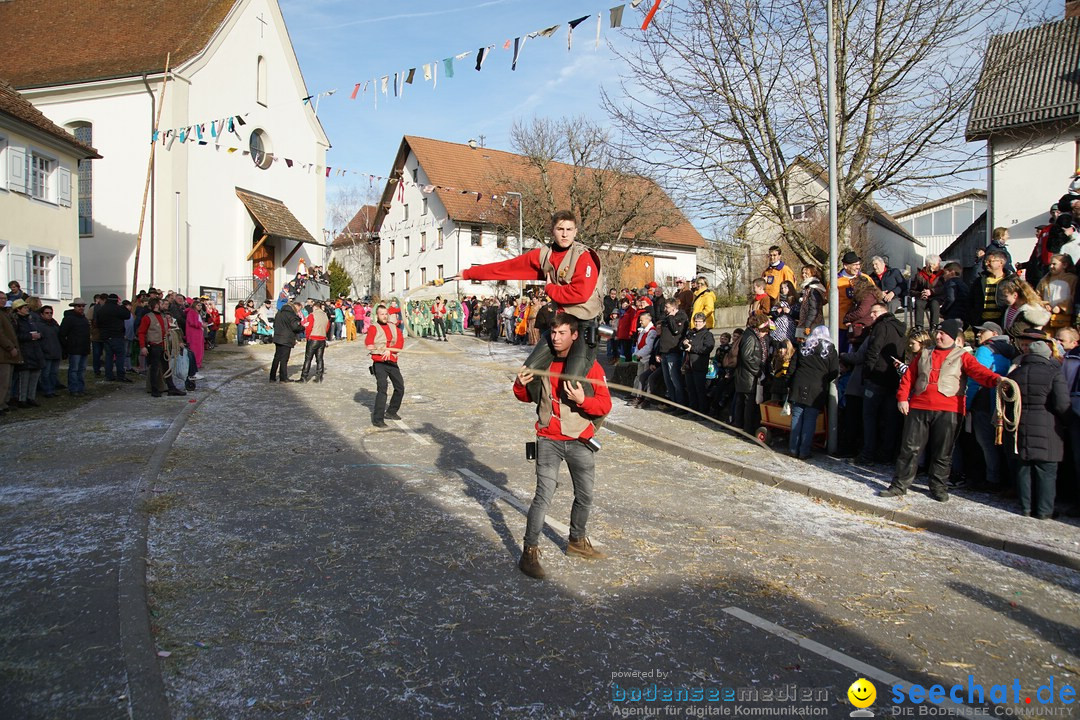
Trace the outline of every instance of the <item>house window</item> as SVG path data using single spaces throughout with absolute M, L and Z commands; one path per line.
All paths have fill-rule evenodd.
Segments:
M 501 249 L 505 249 L 507 246 L 507 233 L 502 230 L 497 230 L 497 248 Z
M 404 290 L 410 290 L 410 270 L 404 270 Z
M 395 255 L 395 241 L 392 237 L 389 241 L 389 246 L 388 259 L 394 259 Z
M 444 237 L 443 230 L 440 226 L 437 231 L 437 249 L 443 249 L 444 243 Z
M 93 212 L 92 193 L 93 189 L 92 162 L 89 158 L 78 161 L 78 178 L 79 182 L 78 213 L 79 232 L 80 236 L 89 236 L 93 234 Z M 92 127 L 89 123 L 74 127 L 73 132 L 77 140 L 92 147 Z
M 409 219 L 409 205 L 405 203 L 404 208 L 404 221 L 408 221 Z
M 437 265 L 437 278 L 439 279 L 443 279 L 444 275 L 444 266 L 442 265 Z
M 476 247 L 482 246 L 482 228 L 478 225 L 474 225 L 471 229 L 471 245 Z
M 951 207 L 933 212 L 933 217 L 934 235 L 953 235 L 952 214 Z
M 413 168 L 412 173 L 414 183 L 419 183 L 419 167 L 418 165 Z
M 428 213 L 428 199 L 423 197 L 422 202 L 422 210 L 421 214 L 425 217 Z
M 426 237 L 426 232 L 420 232 L 420 252 L 425 252 L 427 248 Z
M 389 289 L 391 292 L 395 291 L 395 273 L 391 272 L 389 275 L 390 281 L 390 287 Z
M 422 285 L 427 283 L 427 275 L 426 266 L 425 268 L 421 268 L 421 283 Z
M 922 216 L 915 218 L 915 236 L 919 237 L 930 236 L 934 234 L 933 229 L 933 215 L 927 214 Z
M 51 194 L 50 179 L 54 164 L 52 160 L 36 153 L 28 153 L 27 158 L 27 169 L 26 176 L 28 181 L 27 190 L 31 196 L 42 200 L 51 200 Z
M 54 256 L 50 254 L 37 252 L 33 252 L 32 255 L 30 294 L 34 296 L 43 297 L 47 297 L 51 296 L 50 290 L 50 283 L 51 267 Z
M 790 214 L 793 220 L 798 221 L 808 221 L 811 219 L 812 205 L 806 204 L 794 204 L 789 207 Z
M 958 234 L 972 224 L 974 218 L 973 211 L 973 203 L 966 202 L 953 208 L 954 231 Z
M 403 257 L 410 255 L 410 236 L 404 236 L 403 241 Z
M 266 61 L 263 56 L 259 56 L 257 60 L 256 97 L 257 102 L 264 107 L 267 106 L 267 70 Z

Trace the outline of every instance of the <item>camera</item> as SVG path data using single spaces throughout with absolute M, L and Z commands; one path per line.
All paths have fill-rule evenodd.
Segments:
M 534 441 L 530 441 L 525 443 L 525 456 L 527 461 L 532 461 L 536 459 L 537 447 L 537 443 Z
M 593 437 L 589 437 L 591 438 L 583 439 L 579 438 L 579 442 L 580 442 L 584 445 L 590 450 L 595 453 L 601 450 L 601 444 Z

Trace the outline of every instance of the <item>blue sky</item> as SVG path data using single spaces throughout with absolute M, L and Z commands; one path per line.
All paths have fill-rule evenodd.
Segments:
M 640 33 L 641 17 L 652 1 L 646 0 L 634 11 L 627 2 L 622 30 L 608 29 L 607 10 L 620 2 L 569 0 L 466 0 L 450 4 L 442 0 L 411 0 L 406 3 L 358 3 L 353 0 L 279 0 L 310 93 L 336 89 L 336 94 L 320 98 L 318 113 L 333 146 L 328 155 L 328 165 L 368 174 L 387 176 L 403 135 L 410 134 L 463 143 L 483 135 L 485 146 L 512 151 L 508 135 L 514 120 L 545 116 L 555 119 L 582 114 L 607 123 L 598 98 L 601 85 L 616 87 L 620 64 L 606 43 L 626 42 L 621 33 Z M 379 96 L 377 111 L 372 96 L 373 86 L 355 100 L 348 99 L 355 84 L 390 75 L 417 67 L 417 77 L 400 98 Z M 503 50 L 504 41 L 558 24 L 562 25 L 553 37 L 527 40 L 515 71 L 511 71 L 512 50 Z M 348 175 L 328 180 L 328 196 L 332 199 L 335 188 L 350 184 L 366 192 L 368 180 Z M 567 22 L 587 14 L 594 16 L 575 29 L 572 51 L 567 52 Z M 454 78 L 445 77 L 442 59 L 467 51 L 471 56 L 455 62 Z M 438 62 L 438 86 L 423 81 L 422 64 Z M 478 48 L 495 44 L 479 73 L 474 68 Z M 604 14 L 600 46 L 596 47 L 597 13 Z

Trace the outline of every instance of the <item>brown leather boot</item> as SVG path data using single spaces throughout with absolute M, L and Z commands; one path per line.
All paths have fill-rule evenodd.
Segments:
M 519 569 L 525 574 L 536 579 L 545 579 L 545 573 L 540 561 L 541 554 L 539 547 L 535 546 L 525 546 L 519 562 Z
M 606 554 L 594 548 L 587 536 L 579 539 L 570 538 L 568 542 L 566 553 L 568 555 L 573 555 L 588 559 L 597 560 L 608 558 Z

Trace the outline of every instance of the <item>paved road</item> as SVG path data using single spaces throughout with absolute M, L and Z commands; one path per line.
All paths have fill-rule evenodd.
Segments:
M 1018 678 L 1025 698 L 1050 679 L 1075 686 L 1080 667 L 1080 575 L 1074 571 L 926 533 L 759 485 L 605 432 L 591 533 L 613 557 L 599 564 L 562 556 L 565 538 L 554 525 L 542 542 L 548 581 L 531 581 L 515 568 L 533 477 L 522 446 L 531 437 L 532 411 L 508 392 L 519 351 L 456 337 L 448 344 L 411 344 L 436 354 L 407 356 L 402 365 L 409 391 L 400 425 L 377 431 L 367 424 L 374 384 L 358 347 L 331 348 L 327 383 L 270 387 L 260 373 L 238 378 L 207 399 L 189 419 L 150 485 L 147 577 L 154 652 L 161 651 L 162 690 L 172 717 L 603 717 L 658 708 L 619 699 L 643 687 L 730 688 L 745 697 L 742 703 L 676 703 L 669 715 L 692 717 L 714 708 L 786 708 L 791 690 L 817 698 L 794 704 L 821 717 L 847 716 L 846 687 L 862 673 L 878 683 L 878 713 L 889 713 L 893 679 L 906 683 L 1009 683 Z M 2 702 L 23 717 L 120 717 L 155 691 L 152 683 L 130 679 L 116 604 L 116 554 L 129 530 L 107 511 L 96 514 L 91 494 L 113 503 L 135 489 L 141 472 L 103 459 L 145 460 L 179 408 L 160 406 L 120 428 L 133 442 L 104 449 L 105 427 L 73 453 L 31 452 L 6 435 L 1 448 L 35 471 L 4 491 L 3 545 L 14 549 L 0 562 L 0 597 L 11 611 L 1 616 Z M 56 553 L 73 543 L 101 561 L 81 568 L 102 587 L 54 569 L 80 566 L 78 551 Z M 58 494 L 81 520 L 70 541 L 53 500 Z M 208 374 L 219 382 L 251 360 L 233 355 Z M 571 495 L 564 486 L 557 495 L 550 519 L 566 523 Z M 684 442 L 710 446 L 714 435 L 686 425 Z M 25 574 L 38 545 L 54 548 L 36 573 Z

